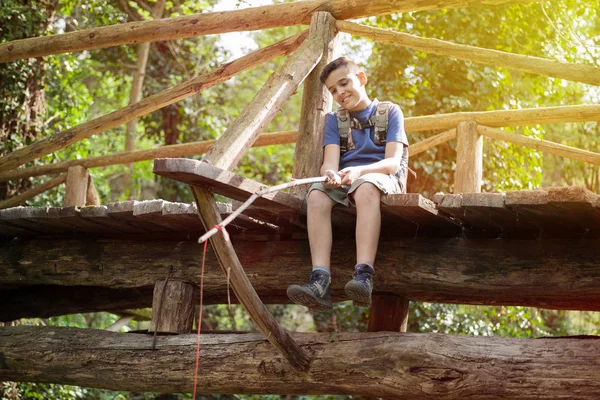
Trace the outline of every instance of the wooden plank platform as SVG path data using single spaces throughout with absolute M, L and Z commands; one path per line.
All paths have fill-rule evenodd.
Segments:
M 197 214 L 195 203 L 174 203 L 161 200 L 143 201 L 144 202 L 130 201 L 119 203 L 112 203 L 107 206 L 63 207 L 18 207 L 0 210 L 0 237 L 8 238 L 53 235 L 72 236 L 84 233 L 94 236 L 112 236 L 147 235 L 171 233 L 177 233 L 179 239 L 184 235 L 201 235 L 205 230 Z M 244 232 L 253 232 L 265 234 L 277 234 L 279 228 L 274 225 L 242 215 L 229 226 L 230 233 L 237 234 Z M 224 219 L 232 213 L 231 204 L 218 203 L 219 211 Z
M 600 199 L 598 195 L 577 187 L 541 189 L 501 193 L 436 194 L 433 201 L 412 193 L 382 197 L 382 239 L 399 237 L 450 237 L 523 239 L 552 238 L 600 238 Z M 26 237 L 50 235 L 71 236 L 82 234 L 101 237 L 112 236 L 159 235 L 180 239 L 202 234 L 204 229 L 198 216 L 195 203 L 177 203 L 161 200 L 114 202 L 106 206 L 64 207 L 18 207 L 0 210 L 0 238 Z M 278 196 L 272 195 L 257 206 L 252 206 L 230 224 L 228 231 L 234 236 L 243 234 L 246 241 L 253 234 L 263 237 L 306 238 L 304 204 L 296 197 L 280 192 Z M 200 163 L 199 172 L 208 176 L 192 174 L 193 180 L 214 188 L 218 193 L 229 194 L 238 199 L 231 204 L 218 203 L 219 212 L 224 219 L 256 190 L 264 188 L 261 184 L 226 171 L 222 174 L 206 163 Z M 334 208 L 332 219 L 334 234 L 338 237 L 348 238 L 354 235 L 356 222 L 355 208 Z M 227 182 L 238 183 L 233 189 Z M 226 182 L 219 182 L 224 176 Z

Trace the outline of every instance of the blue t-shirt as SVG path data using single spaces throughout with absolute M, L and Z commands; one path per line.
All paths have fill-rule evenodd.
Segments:
M 352 129 L 352 138 L 356 149 L 347 151 L 341 156 L 339 169 L 348 167 L 365 165 L 374 163 L 385 159 L 385 145 L 378 145 L 374 143 L 374 135 L 373 128 L 366 128 L 362 130 L 356 129 Z M 404 128 L 404 121 L 403 114 L 398 105 L 394 104 L 389 108 L 388 121 L 388 126 L 386 137 L 386 142 L 402 142 L 406 148 L 408 145 L 408 140 Z M 340 138 L 336 114 L 334 111 L 327 115 L 324 130 L 324 146 L 331 144 L 340 145 Z M 375 98 L 365 109 L 349 113 L 350 115 L 358 120 L 362 123 L 365 122 L 375 114 L 378 102 Z M 406 180 L 408 163 L 408 152 L 405 148 L 397 175 L 401 184 L 405 184 Z

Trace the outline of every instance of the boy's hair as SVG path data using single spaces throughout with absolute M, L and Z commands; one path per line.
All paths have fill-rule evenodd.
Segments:
M 351 73 L 356 73 L 360 72 L 360 69 L 356 63 L 346 57 L 340 57 L 332 61 L 326 65 L 320 75 L 320 79 L 321 83 L 325 84 L 325 81 L 333 71 L 339 68 L 343 67 L 347 67 Z

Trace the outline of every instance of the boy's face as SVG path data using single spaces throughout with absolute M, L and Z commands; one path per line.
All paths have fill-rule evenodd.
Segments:
M 350 72 L 346 65 L 332 71 L 325 81 L 325 85 L 332 95 L 335 101 L 341 106 L 350 111 L 356 111 L 364 109 L 369 105 L 370 101 L 366 93 L 365 88 L 367 81 L 366 75 L 362 72 L 354 73 Z

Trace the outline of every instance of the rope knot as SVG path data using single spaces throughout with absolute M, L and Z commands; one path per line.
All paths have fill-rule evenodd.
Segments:
M 219 225 L 221 224 L 217 224 L 213 226 L 213 229 L 217 229 L 218 231 L 222 232 L 226 241 L 229 241 L 230 239 L 229 235 L 227 231 L 224 226 Z

